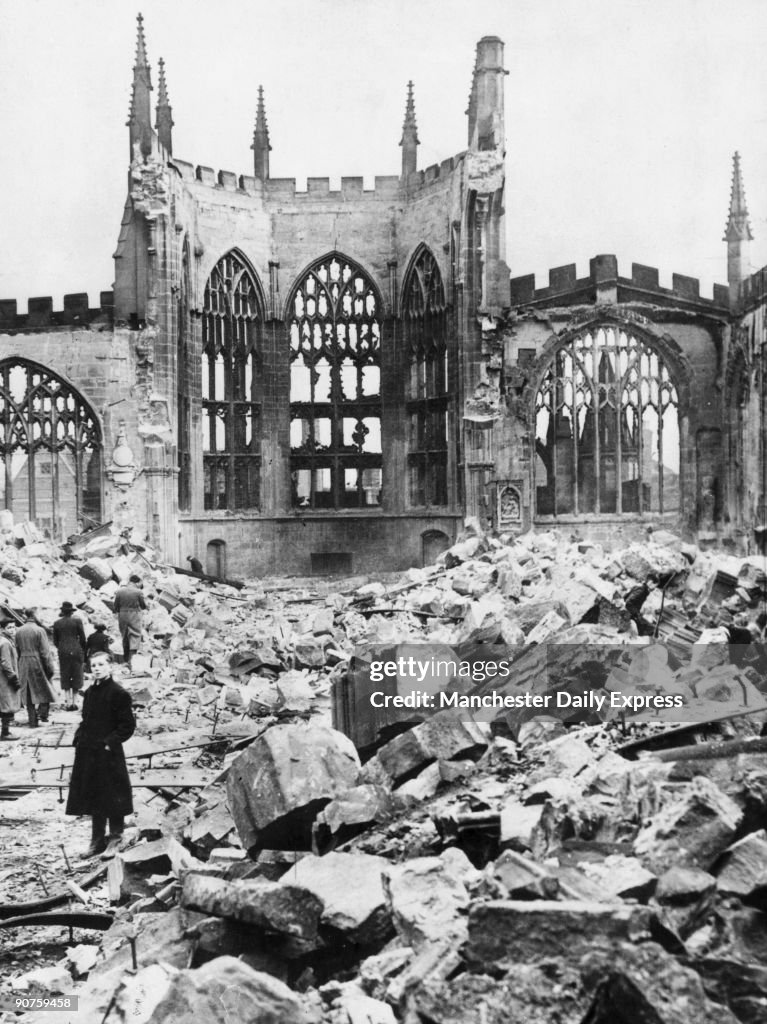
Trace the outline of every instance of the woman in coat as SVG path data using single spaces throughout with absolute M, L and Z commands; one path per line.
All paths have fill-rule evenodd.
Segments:
M 54 666 L 46 632 L 35 620 L 33 608 L 25 611 L 26 622 L 16 631 L 16 641 L 21 689 L 20 695 L 22 703 L 26 705 L 30 727 L 36 727 L 39 721 L 47 722 L 50 704 L 56 700 L 56 695 L 50 683 L 54 673 Z
M 15 738 L 10 732 L 10 726 L 16 713 L 21 707 L 16 648 L 14 643 L 15 627 L 13 620 L 7 620 L 0 625 L 0 740 L 11 740 Z
M 74 615 L 74 606 L 69 602 L 64 602 L 61 607 L 60 616 L 53 625 L 53 640 L 58 652 L 60 672 L 60 685 L 64 695 L 65 706 L 68 711 L 76 709 L 75 696 L 83 687 L 83 670 L 86 646 L 86 639 L 82 620 Z
M 66 808 L 67 815 L 89 815 L 93 818 L 91 844 L 85 855 L 89 857 L 105 851 L 112 855 L 119 847 L 124 827 L 124 816 L 133 812 L 131 787 L 122 745 L 134 733 L 135 725 L 131 697 L 112 677 L 111 656 L 105 652 L 97 652 L 90 658 L 94 681 L 84 694 L 81 723 L 74 736 L 75 755 Z M 107 820 L 110 830 L 108 841 L 106 835 Z

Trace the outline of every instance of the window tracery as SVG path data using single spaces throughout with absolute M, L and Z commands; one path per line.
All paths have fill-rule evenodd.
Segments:
M 263 307 L 254 277 L 238 253 L 230 251 L 216 264 L 206 284 L 203 315 L 202 388 L 204 509 L 249 509 L 258 508 L 260 485 L 259 422 L 259 369 Z
M 316 262 L 299 281 L 289 304 L 288 325 L 291 369 L 290 392 L 290 429 L 292 500 L 294 507 L 321 508 L 355 508 L 379 506 L 381 502 L 382 468 L 381 409 L 381 313 L 375 288 L 363 270 L 338 253 Z
M 9 359 L 0 363 L 0 454 L 3 466 L 5 507 L 11 510 L 18 521 L 33 520 L 52 537 L 60 538 L 101 522 L 101 477 L 102 443 L 100 427 L 93 413 L 76 390 L 51 371 L 25 360 Z
M 408 370 L 407 408 L 409 420 L 409 497 L 411 506 L 446 505 L 448 501 L 448 439 L 449 421 L 447 329 L 447 309 L 442 278 L 434 255 L 424 246 L 411 266 L 403 288 L 403 331 Z
M 679 432 L 677 388 L 661 355 L 627 326 L 605 325 L 588 329 L 560 348 L 545 373 L 535 397 L 536 458 L 535 463 L 536 509 L 538 516 L 557 516 L 566 514 L 668 512 L 679 508 Z

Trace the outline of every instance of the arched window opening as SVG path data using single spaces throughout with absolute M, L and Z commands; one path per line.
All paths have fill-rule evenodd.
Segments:
M 259 373 L 263 311 L 254 277 L 238 254 L 230 252 L 217 263 L 206 283 L 203 316 L 202 386 L 204 506 L 208 510 L 258 508 L 260 493 Z
M 381 314 L 374 286 L 363 270 L 338 253 L 315 263 L 301 279 L 290 301 L 288 321 L 291 368 L 290 399 L 290 426 L 292 501 L 294 507 L 318 508 L 370 508 L 381 504 L 382 470 L 381 402 Z
M 206 574 L 222 579 L 226 577 L 226 542 L 220 538 L 207 542 L 206 549 Z
M 626 328 L 609 325 L 589 329 L 559 349 L 544 375 L 535 398 L 536 463 L 543 463 L 544 474 L 536 473 L 536 512 L 541 517 L 592 513 L 610 514 L 679 511 L 680 444 L 677 391 L 668 368 L 658 352 Z
M 412 506 L 448 505 L 448 441 L 449 421 L 447 329 L 447 311 L 444 289 L 438 265 L 430 251 L 424 247 L 411 266 L 403 288 L 403 331 L 408 370 L 407 410 L 409 421 L 409 499 Z
M 191 365 L 189 359 L 189 297 L 190 293 L 189 272 L 189 244 L 185 239 L 182 257 L 181 276 L 177 309 L 177 400 L 178 502 L 179 510 L 188 511 L 191 506 L 191 423 L 190 419 Z
M 25 360 L 9 359 L 0 363 L 0 452 L 3 470 L 5 507 L 12 511 L 16 522 L 32 520 L 51 538 L 60 539 L 101 522 L 101 496 L 102 442 L 100 428 L 92 411 L 75 389 L 49 370 Z

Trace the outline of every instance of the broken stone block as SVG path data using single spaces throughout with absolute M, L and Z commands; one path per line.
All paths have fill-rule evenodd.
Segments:
M 307 711 L 315 701 L 315 693 L 303 672 L 286 672 L 281 675 L 276 682 L 276 689 L 281 701 L 281 705 L 285 710 L 299 712 Z
M 22 992 L 30 996 L 45 996 L 69 993 L 72 987 L 72 976 L 65 967 L 58 965 L 53 965 L 46 967 L 41 967 L 30 971 L 12 980 L 10 984 L 13 991 Z
M 323 726 L 290 724 L 274 726 L 256 739 L 231 765 L 227 780 L 228 803 L 243 847 L 250 851 L 261 848 L 304 850 L 311 848 L 312 824 L 318 812 L 329 802 L 355 786 L 360 767 L 357 753 L 351 741 L 341 733 Z
M 543 804 L 527 806 L 514 799 L 508 801 L 502 806 L 500 820 L 500 849 L 509 849 L 523 851 L 531 849 L 533 844 L 533 834 L 540 821 L 543 810 Z
M 312 631 L 316 637 L 325 634 L 332 634 L 334 627 L 334 610 L 330 607 L 324 607 L 318 611 L 314 618 L 312 625 Z
M 471 602 L 463 620 L 458 629 L 456 636 L 456 643 L 486 643 L 491 644 L 497 642 L 500 636 L 503 621 L 506 616 L 505 602 L 499 597 L 486 597 Z
M 622 942 L 616 950 L 597 949 L 587 954 L 579 966 L 586 988 L 597 990 L 587 1018 L 590 1024 L 687 1024 L 737 1024 L 737 1020 L 727 1008 L 708 999 L 700 975 L 682 964 L 655 943 L 645 943 L 634 947 Z
M 623 569 L 628 575 L 641 582 L 645 582 L 652 575 L 680 572 L 686 569 L 687 562 L 680 553 L 676 552 L 669 548 L 651 542 L 640 545 L 633 545 L 618 554 L 618 559 Z
M 362 832 L 375 822 L 382 822 L 391 817 L 394 812 L 394 803 L 392 795 L 385 786 L 367 784 L 354 787 L 339 797 L 331 801 L 317 816 L 314 827 L 314 837 L 319 852 L 324 852 Z
M 543 617 L 527 635 L 526 640 L 527 644 L 537 644 L 542 643 L 552 635 L 567 627 L 569 620 L 561 615 L 556 611 L 552 609 L 543 616 Z
M 634 843 L 634 852 L 648 868 L 660 874 L 670 863 L 695 866 L 707 870 L 731 843 L 743 817 L 743 812 L 735 802 L 704 777 L 696 777 L 687 790 L 660 810 L 638 834 Z
M 586 862 L 579 865 L 580 869 L 590 881 L 596 885 L 608 896 L 621 899 L 632 899 L 645 904 L 654 891 L 657 883 L 656 875 L 645 869 L 637 858 L 614 854 L 607 856 L 603 862 Z
M 92 588 L 98 590 L 105 584 L 112 579 L 112 571 L 110 563 L 106 559 L 96 558 L 90 558 L 78 569 L 78 573 L 89 582 Z
M 379 749 L 377 753 L 363 768 L 361 776 L 365 781 L 378 781 L 377 774 L 382 770 L 393 786 L 400 785 L 418 774 L 431 763 L 437 760 L 476 759 L 486 750 L 488 744 L 484 734 L 471 720 L 463 721 L 451 711 L 442 711 L 406 732 L 400 734 Z
M 483 974 L 460 973 L 443 980 L 427 978 L 415 988 L 409 1003 L 417 1014 L 415 1019 L 433 1024 L 559 1024 L 581 1024 L 586 1018 L 589 1002 L 576 968 L 557 962 L 541 967 L 519 964 L 513 972 L 499 979 Z
M 451 762 L 433 762 L 416 776 L 396 788 L 397 797 L 410 797 L 420 802 L 429 799 L 434 796 L 442 781 L 441 764 Z
M 511 899 L 532 900 L 536 899 L 555 900 L 560 889 L 556 878 L 552 877 L 546 869 L 510 850 L 506 850 L 497 858 L 492 868 L 492 877 L 503 885 Z
M 299 886 L 277 882 L 254 880 L 227 881 L 190 872 L 184 879 L 181 898 L 182 907 L 260 927 L 269 932 L 298 938 L 305 941 L 313 941 L 317 935 L 317 929 L 323 905 L 315 895 Z
M 763 1024 L 767 1007 L 767 967 L 757 964 L 746 964 L 730 959 L 707 957 L 696 961 L 692 964 L 701 977 L 707 995 L 715 1001 L 728 1007 L 742 1024 Z
M 678 905 L 697 901 L 712 892 L 716 886 L 716 882 L 713 876 L 702 870 L 692 867 L 673 866 L 659 877 L 654 896 L 656 901 L 661 904 Z
M 296 666 L 300 668 L 316 668 L 324 666 L 327 660 L 324 647 L 321 641 L 316 637 L 303 637 L 296 642 L 295 646 Z
M 418 951 L 428 942 L 442 938 L 458 924 L 460 914 L 469 905 L 469 896 L 464 884 L 452 869 L 440 857 L 424 857 L 410 860 L 398 865 L 389 866 L 383 873 L 383 883 L 387 901 L 397 933 L 406 942 Z
M 524 601 L 514 608 L 514 612 L 517 623 L 526 635 L 530 633 L 549 613 L 554 612 L 566 623 L 567 619 L 567 613 L 563 606 L 556 601 L 551 599 L 539 600 Z
M 717 871 L 716 880 L 717 891 L 725 895 L 732 895 L 752 903 L 754 897 L 767 898 L 767 832 L 762 830 L 746 836 L 725 851 Z
M 301 859 L 281 878 L 281 883 L 297 886 L 315 895 L 323 906 L 319 925 L 339 931 L 349 940 L 360 945 L 366 945 L 383 940 L 392 929 L 391 915 L 386 903 L 381 873 L 392 865 L 385 858 L 359 853 L 331 853 L 321 857 L 308 856 Z
M 221 956 L 194 970 L 173 971 L 164 965 L 144 969 L 132 980 L 139 992 L 162 993 L 149 1017 L 145 1017 L 146 1024 L 181 1024 L 195 1019 L 209 1024 L 230 1024 L 234 1021 L 251 1021 L 260 1024 L 307 1024 L 307 1017 L 299 999 L 287 985 L 269 974 L 257 971 L 231 956 Z M 164 986 L 156 980 L 140 983 L 146 971 L 164 970 L 169 978 Z M 133 1020 L 133 1016 L 122 1007 L 124 1020 Z M 140 998 L 136 1004 L 141 1007 Z
M 557 957 L 573 958 L 587 953 L 597 941 L 607 942 L 630 941 L 648 937 L 651 915 L 646 908 L 632 906 L 572 901 L 499 901 L 472 904 L 469 914 L 469 935 L 466 953 L 469 964 L 483 967 L 489 964 L 504 963 L 511 965 L 540 962 Z

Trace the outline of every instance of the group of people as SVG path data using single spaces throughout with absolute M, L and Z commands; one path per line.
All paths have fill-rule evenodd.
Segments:
M 0 740 L 12 740 L 11 725 L 17 712 L 26 707 L 29 728 L 48 721 L 51 704 L 58 700 L 53 685 L 55 663 L 47 632 L 37 621 L 34 608 L 23 611 L 23 625 L 9 617 L 0 624 Z M 85 666 L 90 665 L 92 671 L 96 654 L 109 654 L 111 642 L 105 623 L 98 623 L 86 638 L 83 622 L 75 613 L 73 603 L 64 601 L 52 629 L 52 640 L 58 656 L 59 674 L 64 707 L 68 710 L 76 710 L 76 695 L 82 690 Z M 140 648 L 142 628 L 142 614 L 146 606 L 139 575 L 134 575 L 115 593 L 114 606 L 122 641 L 124 662 L 130 672 L 133 656 Z

